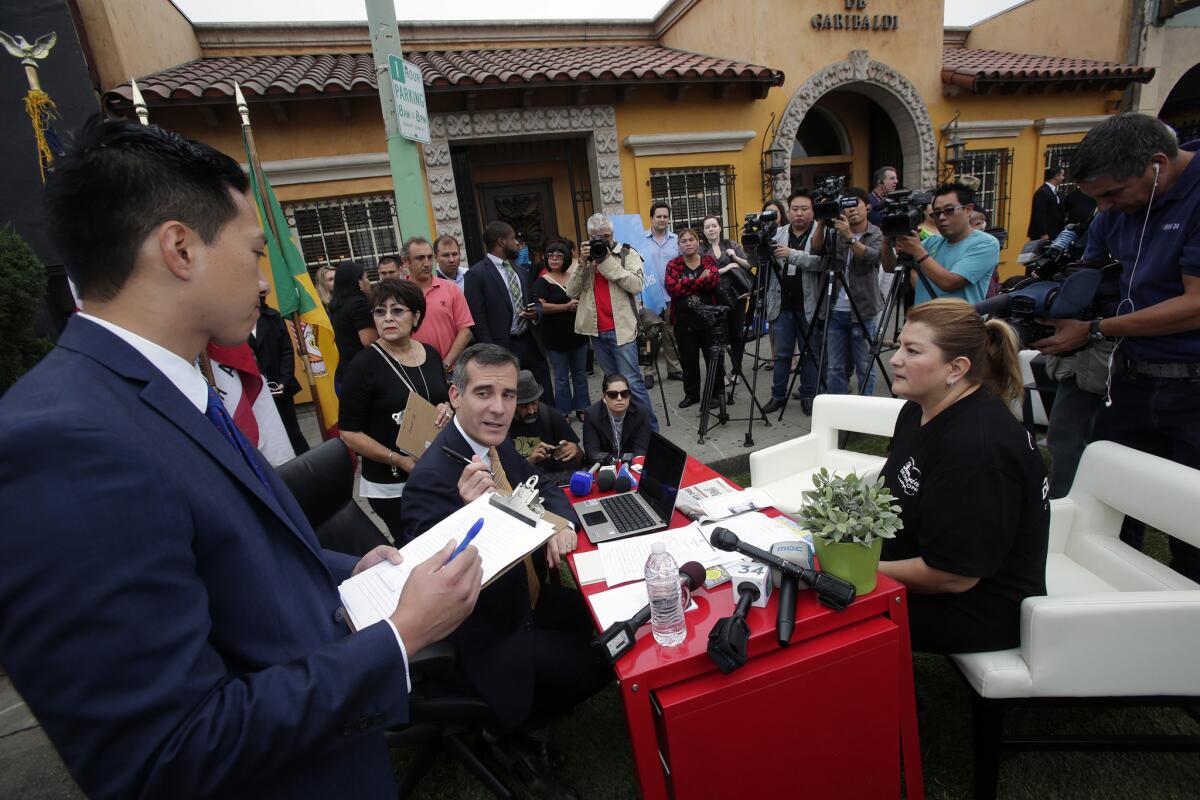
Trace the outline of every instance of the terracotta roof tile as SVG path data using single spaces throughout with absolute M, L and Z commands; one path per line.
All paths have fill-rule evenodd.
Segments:
M 986 91 L 987 85 L 1056 82 L 1076 84 L 1096 83 L 1100 85 L 1110 84 L 1114 89 L 1133 81 L 1146 83 L 1154 76 L 1154 68 L 1085 59 L 1013 53 L 1000 51 L 959 48 L 945 48 L 943 52 L 942 83 L 948 85 L 955 85 L 975 91 Z
M 648 80 L 679 81 L 747 82 L 772 86 L 783 84 L 783 73 L 771 68 L 674 49 L 648 45 L 408 52 L 405 57 L 422 70 L 427 91 L 435 92 L 486 86 L 530 86 L 542 84 L 623 83 Z M 200 58 L 139 79 L 139 87 L 148 102 L 188 101 L 206 97 L 232 97 L 232 80 L 238 80 L 247 96 L 376 92 L 373 58 L 366 54 L 326 54 L 322 55 L 236 56 Z M 126 105 L 132 95 L 127 82 L 104 94 L 106 101 Z

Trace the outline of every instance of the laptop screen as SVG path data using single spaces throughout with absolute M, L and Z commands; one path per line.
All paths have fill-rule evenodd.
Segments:
M 663 521 L 669 524 L 676 500 L 682 478 L 687 457 L 686 452 L 656 432 L 652 432 L 646 456 L 644 460 L 642 476 L 638 488 L 639 494 L 659 515 Z

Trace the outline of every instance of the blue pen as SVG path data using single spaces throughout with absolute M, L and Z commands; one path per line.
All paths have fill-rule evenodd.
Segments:
M 479 518 L 472 526 L 463 540 L 455 549 L 445 563 L 448 564 L 467 547 L 481 530 L 484 522 L 483 518 Z

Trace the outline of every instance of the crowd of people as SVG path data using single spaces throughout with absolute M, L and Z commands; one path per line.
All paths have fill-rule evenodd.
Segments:
M 546 579 L 577 546 L 578 519 L 561 486 L 574 469 L 605 459 L 644 455 L 657 424 L 638 341 L 653 323 L 671 377 L 683 381 L 683 407 L 712 403 L 742 373 L 748 318 L 770 330 L 771 412 L 784 408 L 794 375 L 803 413 L 821 392 L 873 392 L 875 343 L 887 297 L 911 291 L 891 365 L 895 394 L 905 400 L 881 479 L 897 498 L 904 528 L 884 546 L 880 570 L 909 587 L 912 645 L 940 653 L 1015 647 L 1022 599 L 1044 593 L 1050 497 L 1069 488 L 1072 460 L 1089 440 L 1105 437 L 1200 469 L 1200 243 L 1200 163 L 1161 121 L 1126 113 L 1095 126 L 1074 154 L 1073 178 L 1097 204 L 1084 259 L 1110 254 L 1121 263 L 1120 306 L 1092 320 L 1048 320 L 1054 332 L 1033 346 L 1057 357 L 1061 393 L 1049 424 L 1056 486 L 1050 483 L 1035 441 L 1011 412 L 1023 391 L 1014 329 L 972 308 L 993 290 L 1000 242 L 979 227 L 974 189 L 962 180 L 936 187 L 923 222 L 906 236 L 884 236 L 880 216 L 898 171 L 883 167 L 872 188 L 841 191 L 837 212 L 817 219 L 815 196 L 803 188 L 765 205 L 781 222 L 758 265 L 716 217 L 673 231 L 669 205 L 654 203 L 645 237 L 634 243 L 614 241 L 612 220 L 599 212 L 587 219 L 588 242 L 555 239 L 532 251 L 507 221 L 484 226 L 484 256 L 466 268 L 455 237 L 409 238 L 399 256 L 381 259 L 374 285 L 360 262 L 320 268 L 314 282 L 335 328 L 340 436 L 362 461 L 359 491 L 401 546 L 484 493 L 530 482 L 558 526 L 546 544 L 485 588 L 476 547 L 415 564 L 392 615 L 355 632 L 339 607 L 338 582 L 401 554 L 388 544 L 354 556 L 323 550 L 296 499 L 244 436 L 193 362 L 206 345 L 252 342 L 274 394 L 296 392 L 283 321 L 262 307 L 266 287 L 257 267 L 266 243 L 239 164 L 215 150 L 163 130 L 114 120 L 88 122 L 47 180 L 48 220 L 86 310 L 71 318 L 54 351 L 0 400 L 0 500 L 7 511 L 0 542 L 0 581 L 0 651 L 13 680 L 87 794 L 114 796 L 179 793 L 269 796 L 384 796 L 395 791 L 382 731 L 409 721 L 409 656 L 445 638 L 457 645 L 457 664 L 443 689 L 470 688 L 495 715 L 487 737 L 502 763 L 518 763 L 540 796 L 570 797 L 551 774 L 561 763 L 547 726 L 612 680 L 579 592 Z M 400 413 L 415 393 L 435 408 L 438 433 L 420 458 L 396 448 Z M 1200 579 L 1197 548 L 1171 540 L 1175 570 Z M 1054 218 L 1029 235 L 1054 236 L 1056 171 L 1038 207 Z M 597 402 L 589 394 L 589 357 L 603 373 Z M 1102 381 L 1089 361 L 1088 352 L 1107 352 Z M 1141 526 L 1126 519 L 1125 541 L 1140 546 Z M 703 394 L 702 359 L 713 389 Z

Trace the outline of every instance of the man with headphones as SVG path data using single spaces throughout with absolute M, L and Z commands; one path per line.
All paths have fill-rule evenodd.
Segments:
M 1064 353 L 1103 339 L 1114 339 L 1117 345 L 1110 366 L 1108 398 L 1097 419 L 1092 440 L 1108 439 L 1200 470 L 1200 159 L 1193 158 L 1200 141 L 1179 145 L 1172 130 L 1155 117 L 1130 113 L 1113 116 L 1091 129 L 1074 154 L 1070 169 L 1081 190 L 1097 201 L 1098 214 L 1091 226 L 1083 260 L 1090 261 L 1107 252 L 1121 262 L 1121 301 L 1115 316 L 1091 320 L 1050 320 L 1056 334 L 1033 344 L 1045 354 Z M 1172 538 L 1172 568 L 1193 580 L 1200 581 L 1200 550 Z M 1136 548 L 1141 546 L 1142 525 L 1127 518 L 1121 537 Z

